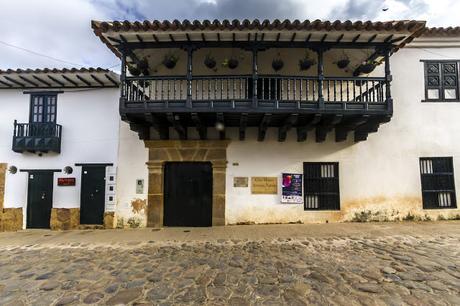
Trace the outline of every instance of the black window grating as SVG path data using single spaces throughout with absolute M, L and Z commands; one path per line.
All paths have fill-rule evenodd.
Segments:
M 453 169 L 453 162 L 452 157 L 433 157 L 431 158 L 420 158 L 420 167 L 423 203 L 423 208 L 428 209 L 457 208 L 456 202 L 455 185 Z
M 459 101 L 459 90 L 458 67 L 458 61 L 424 61 L 425 71 L 425 101 Z
M 320 163 L 304 162 L 304 210 L 340 210 L 339 176 L 339 170 L 338 163 L 333 162 L 325 163 Z

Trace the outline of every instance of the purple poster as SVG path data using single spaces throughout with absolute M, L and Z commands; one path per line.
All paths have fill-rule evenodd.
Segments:
M 303 185 L 302 180 L 303 174 L 282 173 L 282 198 L 281 202 L 284 203 L 303 204 L 303 195 L 302 191 Z

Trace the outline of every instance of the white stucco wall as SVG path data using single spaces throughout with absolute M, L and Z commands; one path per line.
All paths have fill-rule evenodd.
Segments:
M 422 103 L 424 96 L 424 71 L 421 59 L 443 60 L 447 58 L 460 59 L 460 48 L 431 48 L 424 45 L 423 49 L 407 47 L 399 51 L 391 57 L 391 69 L 393 77 L 392 94 L 394 101 L 394 116 L 390 122 L 382 125 L 377 133 L 369 134 L 368 140 L 354 144 L 352 132 L 348 136 L 348 140 L 337 144 L 334 139 L 334 133 L 329 133 L 326 141 L 322 143 L 315 143 L 314 131 L 310 131 L 306 142 L 297 143 L 294 129 L 289 132 L 285 142 L 277 142 L 277 129 L 269 128 L 265 142 L 257 142 L 256 129 L 248 129 L 245 141 L 238 141 L 237 129 L 227 128 L 227 137 L 232 140 L 227 151 L 228 163 L 226 182 L 226 220 L 228 224 L 243 222 L 318 222 L 348 220 L 361 211 L 370 210 L 383 218 L 404 217 L 408 212 L 422 216 L 428 215 L 435 218 L 439 212 L 445 215 L 459 214 L 460 210 L 422 210 L 422 201 L 419 166 L 419 157 L 453 157 L 456 190 L 460 190 L 460 146 L 455 139 L 460 132 L 460 103 Z M 341 211 L 304 211 L 303 205 L 281 204 L 281 173 L 288 172 L 303 173 L 303 162 L 316 162 L 319 161 L 339 162 Z M 120 186 L 119 195 L 123 202 L 118 210 L 126 218 L 133 216 L 128 202 L 141 197 L 133 193 L 136 178 L 145 179 L 144 199 L 147 193 L 147 151 L 134 133 L 128 131 L 129 127 L 122 124 L 122 133 L 120 155 L 120 172 L 128 163 L 133 171 L 123 172 L 123 180 L 131 187 Z M 277 195 L 252 195 L 249 188 L 233 188 L 233 178 L 236 176 L 277 176 L 279 190 Z M 140 213 L 135 216 L 145 220 L 145 214 Z M 196 133 L 191 129 L 192 134 L 192 138 L 196 138 Z
M 97 89 L 67 90 L 63 93 L 58 94 L 57 103 L 57 123 L 62 125 L 62 141 L 60 154 L 48 153 L 41 156 L 30 153 L 16 153 L 12 150 L 13 124 L 15 119 L 20 123 L 27 123 L 29 119 L 30 96 L 17 89 L 0 90 L 0 104 L 2 108 L 0 115 L 0 163 L 7 163 L 8 167 L 13 165 L 19 169 L 62 169 L 66 166 L 71 166 L 74 170 L 72 174 L 68 175 L 63 172 L 54 173 L 53 208 L 80 208 L 80 195 L 81 167 L 77 167 L 74 163 L 113 163 L 116 169 L 117 159 L 119 123 L 118 104 L 119 89 Z M 28 172 L 19 172 L 15 174 L 6 173 L 5 203 L 4 208 L 23 207 L 24 219 L 26 215 Z M 62 187 L 57 186 L 57 177 L 76 177 L 76 186 Z

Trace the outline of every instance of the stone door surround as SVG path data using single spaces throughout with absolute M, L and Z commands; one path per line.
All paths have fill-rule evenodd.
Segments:
M 163 227 L 164 205 L 164 191 L 163 187 L 164 179 L 164 164 L 167 162 L 211 162 L 213 170 L 213 189 L 212 212 L 212 226 L 225 225 L 225 189 L 226 183 L 227 147 L 230 141 L 226 140 L 217 141 L 209 140 L 149 140 L 144 142 L 149 151 L 149 156 L 147 164 L 149 172 L 148 194 L 147 223 L 148 227 Z

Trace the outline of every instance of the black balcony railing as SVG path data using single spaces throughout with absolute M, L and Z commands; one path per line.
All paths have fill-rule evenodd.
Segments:
M 51 152 L 60 153 L 61 149 L 61 142 L 62 126 L 54 123 L 18 123 L 15 119 L 14 123 L 13 146 L 13 151 L 20 153 L 28 151 L 29 152 Z
M 385 111 L 389 109 L 387 90 L 388 82 L 385 77 L 326 77 L 322 78 L 305 76 L 284 76 L 258 75 L 256 80 L 250 75 L 236 75 L 232 76 L 193 76 L 189 82 L 185 76 L 166 76 L 126 77 L 122 84 L 122 109 L 142 112 L 151 110 L 156 111 L 171 111 L 183 109 L 208 109 L 221 108 L 238 111 L 255 108 L 265 112 L 269 109 L 298 110 L 322 110 L 379 111 Z

